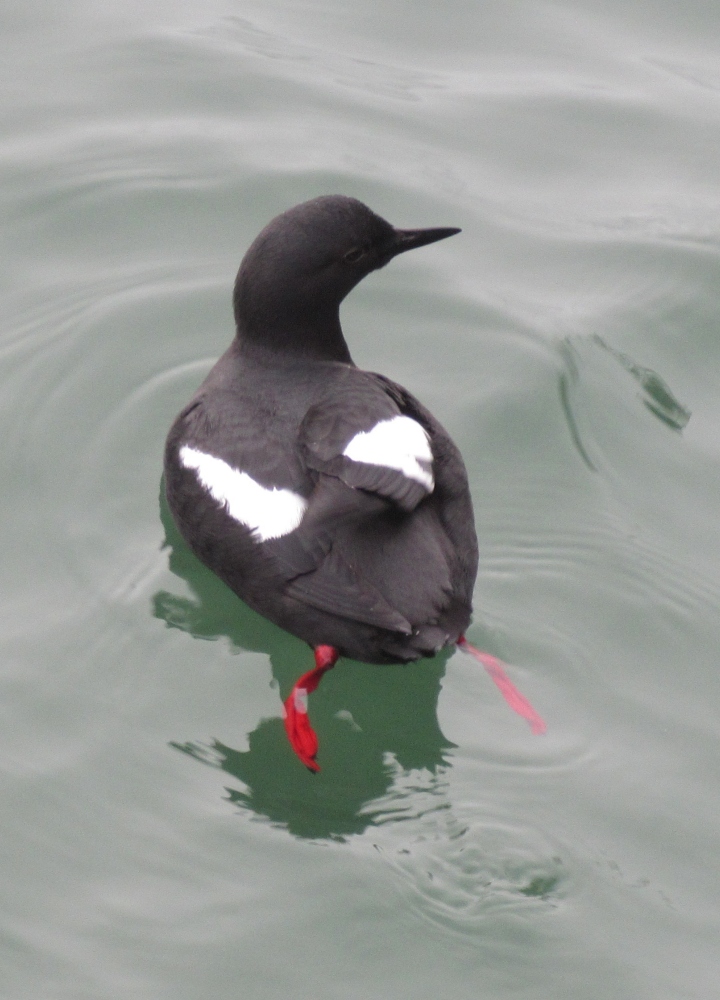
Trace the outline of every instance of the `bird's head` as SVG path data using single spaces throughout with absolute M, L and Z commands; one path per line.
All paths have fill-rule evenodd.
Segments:
M 334 195 L 320 197 L 296 206 L 273 219 L 257 237 L 245 255 L 237 276 L 234 295 L 235 318 L 240 338 L 281 346 L 304 353 L 307 349 L 334 357 L 338 334 L 347 354 L 339 323 L 339 306 L 348 293 L 369 273 L 384 266 L 398 254 L 445 238 L 460 232 L 457 228 L 398 230 L 355 198 Z M 327 344 L 328 352 L 321 350 L 323 343 Z

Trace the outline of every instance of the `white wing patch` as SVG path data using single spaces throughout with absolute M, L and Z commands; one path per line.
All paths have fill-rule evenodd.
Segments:
M 378 422 L 369 432 L 360 432 L 353 437 L 342 453 L 351 460 L 395 469 L 424 486 L 431 493 L 434 488 L 434 480 L 432 472 L 432 453 L 427 432 L 418 422 L 407 416 L 400 415 Z
M 256 541 L 263 542 L 289 534 L 299 526 L 307 508 L 307 500 L 289 489 L 265 488 L 246 473 L 234 469 L 223 460 L 186 445 L 179 450 L 180 460 L 185 467 L 196 471 L 198 480 L 216 501 L 223 505 L 232 518 L 249 528 Z

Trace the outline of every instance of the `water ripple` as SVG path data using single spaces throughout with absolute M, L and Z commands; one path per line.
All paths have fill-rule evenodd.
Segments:
M 382 839 L 374 832 L 375 847 L 396 875 L 408 906 L 419 916 L 451 932 L 463 935 L 474 935 L 488 923 L 503 915 L 521 917 L 540 910 L 550 911 L 562 904 L 568 889 L 568 876 L 559 847 L 539 831 L 528 827 L 519 827 L 508 818 L 484 819 L 463 814 L 463 809 L 454 808 L 443 813 L 436 810 L 424 815 L 412 839 L 401 840 L 402 828 L 396 828 Z

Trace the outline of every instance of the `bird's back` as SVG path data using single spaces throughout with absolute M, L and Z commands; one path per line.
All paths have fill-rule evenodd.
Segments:
M 195 553 L 255 610 L 312 645 L 333 644 L 342 654 L 368 662 L 401 662 L 431 654 L 463 633 L 470 619 L 472 590 L 477 567 L 477 547 L 466 474 L 460 454 L 443 428 L 408 392 L 383 377 L 364 372 L 350 364 L 291 361 L 279 367 L 261 354 L 244 357 L 235 345 L 221 359 L 170 430 L 166 451 L 166 491 L 177 525 Z M 426 433 L 432 455 L 432 489 L 423 484 L 423 473 L 383 466 L 385 451 L 374 464 L 372 431 L 379 426 L 400 434 Z M 380 443 L 387 450 L 388 435 Z

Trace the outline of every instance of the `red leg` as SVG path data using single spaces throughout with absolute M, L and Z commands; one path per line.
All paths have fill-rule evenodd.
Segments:
M 306 673 L 298 679 L 284 705 L 285 712 L 284 723 L 287 735 L 293 750 L 309 770 L 317 772 L 321 769 L 314 759 L 318 749 L 317 737 L 309 722 L 308 715 L 307 696 L 316 689 L 325 672 L 333 667 L 339 657 L 339 652 L 332 646 L 322 645 L 315 648 L 315 668 Z
M 503 663 L 490 654 L 480 651 L 466 641 L 464 635 L 457 640 L 457 646 L 471 655 L 482 664 L 512 710 L 516 712 L 527 720 L 533 733 L 538 735 L 546 732 L 546 724 L 534 709 L 530 703 L 514 686 L 505 672 Z

